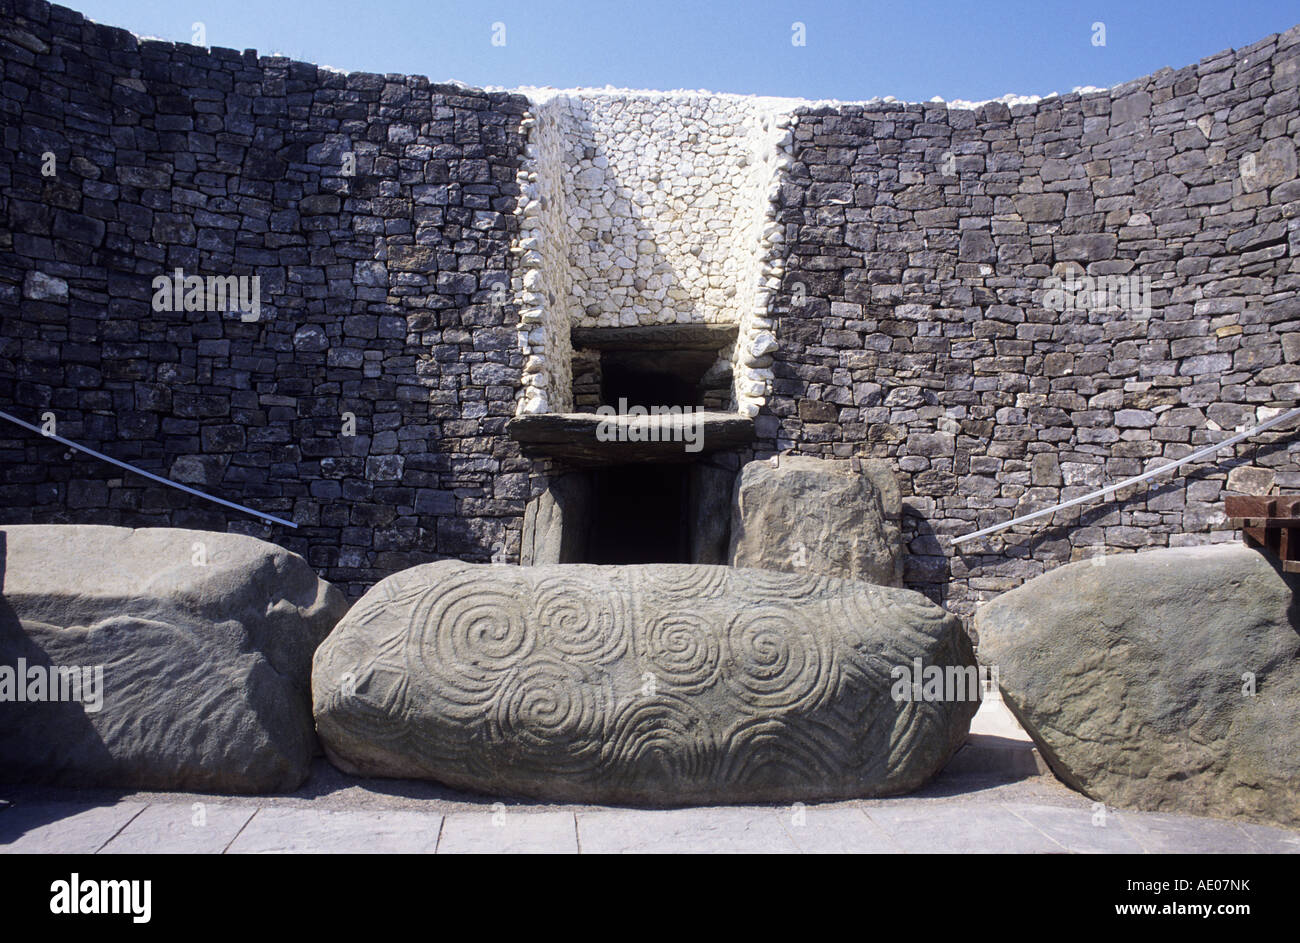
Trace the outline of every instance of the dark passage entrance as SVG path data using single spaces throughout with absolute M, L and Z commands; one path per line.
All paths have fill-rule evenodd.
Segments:
M 600 354 L 602 404 L 617 408 L 621 398 L 625 398 L 630 406 L 676 406 L 691 407 L 703 405 L 705 390 L 705 375 L 718 359 L 716 352 L 704 350 L 658 350 L 649 352 L 617 350 L 608 350 Z
M 688 463 L 670 465 L 653 464 L 621 466 L 597 470 L 593 474 L 594 512 L 586 562 L 601 564 L 690 563 Z
M 573 402 L 580 412 L 593 410 L 601 404 L 617 408 L 621 399 L 626 399 L 629 406 L 654 407 L 701 407 L 722 412 L 730 408 L 732 380 L 729 352 L 737 337 L 736 325 L 672 324 L 605 328 L 573 328 L 570 337 L 573 350 Z

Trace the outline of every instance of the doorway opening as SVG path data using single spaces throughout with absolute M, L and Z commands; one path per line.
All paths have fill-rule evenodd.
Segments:
M 521 561 L 525 566 L 559 563 L 617 564 L 684 563 L 722 565 L 728 562 L 732 499 L 738 463 L 733 455 L 716 459 L 666 463 L 629 463 L 563 472 L 550 477 L 545 491 L 530 501 L 525 513 Z
M 642 464 L 611 467 L 592 472 L 592 496 L 594 508 L 585 562 L 601 564 L 691 563 L 688 464 Z

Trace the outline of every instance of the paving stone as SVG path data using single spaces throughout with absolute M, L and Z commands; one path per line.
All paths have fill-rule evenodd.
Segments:
M 439 833 L 443 820 L 442 815 L 405 811 L 339 811 L 304 808 L 263 808 L 251 818 L 228 848 L 228 853 L 324 853 L 339 852 L 362 853 L 433 853 L 437 847 Z
M 130 801 L 104 805 L 61 802 L 14 803 L 12 807 L 0 814 L 0 853 L 85 854 L 96 853 L 146 808 L 147 803 Z
M 1256 846 L 1256 850 L 1267 853 L 1300 854 L 1300 833 L 1270 826 L 1247 823 L 1235 823 Z
M 980 803 L 955 804 L 932 802 L 900 801 L 896 804 L 869 806 L 866 811 L 871 820 L 907 853 L 1062 853 L 1067 848 L 1001 805 Z
M 578 831 L 583 853 L 794 853 L 799 847 L 780 817 L 790 810 L 778 812 L 770 809 L 716 808 L 578 813 Z
M 1256 841 L 1237 823 L 1156 813 L 1141 814 L 1123 811 L 1116 811 L 1111 813 L 1147 853 L 1218 854 L 1239 854 L 1253 852 L 1257 847 Z
M 336 773 L 331 797 L 375 807 L 320 808 L 323 798 L 262 800 L 257 813 L 249 802 L 218 802 L 199 794 L 146 795 L 103 806 L 67 800 L 0 803 L 0 850 L 32 852 L 71 851 L 190 853 L 218 851 L 238 833 L 229 851 L 406 853 L 416 851 L 544 853 L 602 852 L 865 853 L 996 851 L 1107 853 L 1238 851 L 1248 853 L 1300 853 L 1300 831 L 1193 817 L 1107 809 L 1104 827 L 1094 826 L 1095 804 L 1043 777 L 1018 782 L 946 773 L 931 788 L 943 798 L 900 798 L 868 802 L 776 807 L 707 807 L 671 810 L 586 808 L 571 812 L 535 805 L 476 805 L 475 811 L 460 811 L 434 798 L 398 798 Z M 206 827 L 192 826 L 195 801 L 205 805 Z M 389 807 L 393 802 L 434 806 L 428 810 Z M 35 823 L 16 849 L 11 839 Z
M 799 851 L 806 854 L 893 854 L 902 852 L 902 847 L 891 839 L 880 826 L 859 808 L 821 808 L 813 806 L 802 809 L 792 809 L 778 813 Z
M 578 843 L 573 814 L 568 812 L 535 812 L 511 811 L 503 804 L 495 808 L 473 813 L 455 813 L 447 816 L 437 850 L 439 854 L 462 854 L 577 853 Z
M 1023 819 L 1071 852 L 1082 853 L 1142 853 L 1142 847 L 1108 810 L 1103 817 L 1095 804 L 1080 803 L 1067 806 L 1059 806 L 1015 803 L 1003 806 L 1009 811 Z
M 156 802 L 151 804 L 100 850 L 106 854 L 167 853 L 219 854 L 224 852 L 257 811 L 257 806 L 241 804 L 237 805 L 213 802 L 184 804 L 178 803 Z

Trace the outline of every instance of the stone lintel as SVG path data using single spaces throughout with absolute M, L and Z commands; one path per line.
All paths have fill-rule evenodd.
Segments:
M 625 416 L 603 416 L 593 413 L 538 414 L 515 417 L 506 424 L 506 432 L 530 456 L 560 459 L 581 466 L 606 466 L 640 462 L 689 462 L 705 453 L 742 447 L 754 439 L 754 420 L 736 413 L 698 411 L 690 414 L 635 417 Z M 609 440 L 604 442 L 598 433 Z

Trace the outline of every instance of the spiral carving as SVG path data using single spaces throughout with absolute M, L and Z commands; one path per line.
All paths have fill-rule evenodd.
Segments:
M 743 580 L 737 580 L 741 587 L 740 594 L 746 600 L 756 604 L 785 605 L 802 599 L 817 598 L 826 594 L 828 581 L 825 577 L 810 574 L 792 573 L 753 569 L 745 569 Z
M 611 696 L 604 676 L 569 662 L 548 655 L 519 664 L 505 679 L 491 708 L 491 738 L 506 747 L 516 765 L 563 772 L 567 775 L 580 775 L 597 766 L 604 741 Z
M 730 730 L 722 749 L 724 759 L 718 776 L 721 780 L 733 787 L 767 787 L 791 781 L 803 781 L 810 784 L 844 775 L 842 763 L 850 748 L 845 731 L 817 723 L 797 723 L 785 718 L 759 716 L 746 719 Z
M 832 694 L 837 658 L 832 645 L 788 607 L 765 606 L 754 611 L 743 611 L 729 621 L 725 635 L 728 652 L 728 685 L 744 704 L 760 710 L 812 710 Z
M 650 671 L 675 690 L 682 693 L 693 693 L 705 690 L 718 682 L 721 660 L 721 648 L 715 629 L 706 618 L 686 611 L 673 611 L 651 618 L 644 629 L 643 653 Z
M 515 602 L 519 588 L 518 581 L 485 581 L 473 572 L 462 572 L 436 586 L 421 597 L 412 609 L 408 639 L 408 661 L 431 680 L 449 715 L 479 717 L 486 701 L 493 695 L 508 672 L 529 657 L 536 643 L 536 634 Z
M 916 594 L 843 580 L 719 567 L 477 566 L 446 562 L 419 567 L 378 585 L 347 615 L 317 653 L 314 688 L 319 730 L 332 756 L 349 767 L 379 775 L 426 776 L 458 787 L 581 801 L 803 801 L 896 791 L 899 783 L 918 783 L 940 767 L 962 737 L 975 705 L 897 703 L 890 695 L 892 667 L 921 658 L 925 664 L 974 664 L 958 622 Z M 334 680 L 346 671 L 358 684 L 350 694 L 340 693 Z
M 532 620 L 545 635 L 547 643 L 558 653 L 584 663 L 607 664 L 624 656 L 628 643 L 628 620 L 625 595 L 617 593 L 601 593 L 588 581 L 560 575 L 548 575 L 539 580 L 533 590 Z
M 718 747 L 713 733 L 704 717 L 687 699 L 669 695 L 660 695 L 655 697 L 631 699 L 613 720 L 611 736 L 605 747 L 605 762 L 618 772 L 617 779 L 627 787 L 643 790 L 652 785 L 707 782 L 714 777 L 718 760 Z
M 641 567 L 639 588 L 648 595 L 661 597 L 670 601 L 696 601 L 724 596 L 728 591 L 728 568 L 720 566 L 664 565 L 651 567 Z

